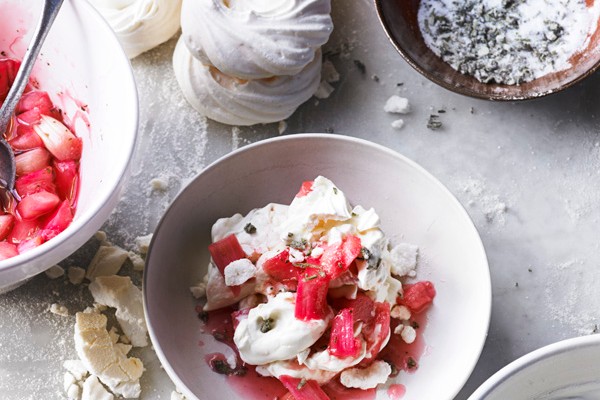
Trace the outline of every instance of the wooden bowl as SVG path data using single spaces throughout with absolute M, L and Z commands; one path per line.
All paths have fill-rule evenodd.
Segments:
M 509 101 L 531 99 L 548 95 L 565 89 L 576 84 L 594 73 L 600 66 L 600 29 L 596 28 L 587 48 L 573 55 L 570 61 L 571 67 L 565 70 L 543 76 L 529 82 L 518 85 L 510 85 L 491 83 L 483 83 L 471 76 L 458 72 L 431 51 L 426 45 L 420 31 L 417 19 L 420 0 L 374 0 L 376 11 L 386 33 L 394 46 L 404 59 L 414 68 L 423 75 L 440 86 L 460 94 L 482 99 L 500 101 Z

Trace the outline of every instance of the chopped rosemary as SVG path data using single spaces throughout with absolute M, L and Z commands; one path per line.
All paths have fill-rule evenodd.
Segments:
M 441 121 L 439 119 L 439 115 L 435 114 L 431 114 L 428 120 L 427 124 L 427 128 L 432 130 L 436 130 L 441 129 L 443 125 Z
M 272 318 L 269 318 L 265 319 L 259 318 L 260 320 L 259 324 L 261 333 L 266 333 L 274 328 L 275 322 Z
M 244 227 L 244 231 L 249 234 L 257 233 L 256 232 L 256 227 L 251 223 L 247 223 Z
M 302 389 L 306 384 L 307 382 L 308 381 L 304 378 L 302 378 L 298 384 L 297 387 L 298 390 Z
M 366 67 L 364 63 L 357 59 L 355 59 L 354 62 L 355 65 L 362 75 L 366 74 Z

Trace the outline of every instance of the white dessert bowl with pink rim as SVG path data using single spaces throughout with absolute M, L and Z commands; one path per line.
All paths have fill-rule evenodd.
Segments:
M 138 105 L 137 92 L 130 64 L 111 29 L 97 12 L 85 1 L 65 0 L 40 53 L 31 77 L 38 82 L 41 90 L 47 91 L 53 103 L 63 110 L 65 124 L 82 139 L 83 149 L 79 172 L 79 191 L 76 209 L 72 223 L 60 234 L 37 247 L 17 256 L 0 262 L 0 293 L 11 289 L 62 260 L 78 249 L 101 227 L 117 204 L 127 175 L 137 136 L 138 118 Z M 43 4 L 38 0 L 0 0 L 0 48 L 2 56 L 21 59 L 27 47 L 37 23 Z
M 239 213 L 243 214 L 271 203 L 289 204 L 303 182 L 321 175 L 331 179 L 344 193 L 351 204 L 375 209 L 381 220 L 381 229 L 393 243 L 406 242 L 419 246 L 419 257 L 416 280 L 432 281 L 438 291 L 422 331 L 424 346 L 416 371 L 401 373 L 378 387 L 375 397 L 379 399 L 398 398 L 398 389 L 405 392 L 402 399 L 453 399 L 469 377 L 480 355 L 488 330 L 491 307 L 491 285 L 486 255 L 479 236 L 466 211 L 444 186 L 416 163 L 391 150 L 368 141 L 340 135 L 322 134 L 299 134 L 262 141 L 239 149 L 208 166 L 184 188 L 165 213 L 154 233 L 147 258 L 143 287 L 144 305 L 150 336 L 161 363 L 178 388 L 188 399 L 254 398 L 224 376 L 214 372 L 208 365 L 207 356 L 214 353 L 232 354 L 228 346 L 215 340 L 209 332 L 202 333 L 203 325 L 195 308 L 199 302 L 190 293 L 190 287 L 205 276 L 208 263 L 211 227 L 217 219 Z

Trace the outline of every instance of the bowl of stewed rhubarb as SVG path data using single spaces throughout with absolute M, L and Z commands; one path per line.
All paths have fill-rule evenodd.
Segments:
M 112 31 L 99 14 L 86 2 L 65 2 L 35 64 L 31 77 L 4 136 L 15 154 L 16 178 L 14 191 L 10 192 L 2 187 L 0 218 L 0 292 L 8 290 L 63 259 L 83 245 L 104 222 L 117 203 L 133 152 L 137 133 L 138 100 L 130 65 Z M 4 101 L 15 77 L 42 10 L 40 2 L 35 0 L 0 0 L 0 102 Z
M 489 269 L 481 241 L 465 210 L 443 185 L 415 163 L 393 151 L 370 142 L 341 135 L 301 134 L 258 142 L 231 153 L 206 168 L 182 190 L 161 219 L 150 245 L 144 277 L 144 306 L 151 339 L 165 370 L 188 399 L 208 399 L 453 399 L 470 374 L 482 349 L 489 323 L 491 300 Z

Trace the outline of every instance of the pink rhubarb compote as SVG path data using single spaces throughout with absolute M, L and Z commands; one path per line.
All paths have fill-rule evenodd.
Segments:
M 4 195 L 0 218 L 0 260 L 10 258 L 33 248 L 51 239 L 67 228 L 73 219 L 77 201 L 79 176 L 79 163 L 82 152 L 82 141 L 63 122 L 61 110 L 54 105 L 47 92 L 40 90 L 37 82 L 31 79 L 16 108 L 15 113 L 4 135 L 15 154 L 16 176 L 14 196 Z M 5 58 L 0 60 L 0 103 L 4 102 L 21 63 L 16 59 Z

